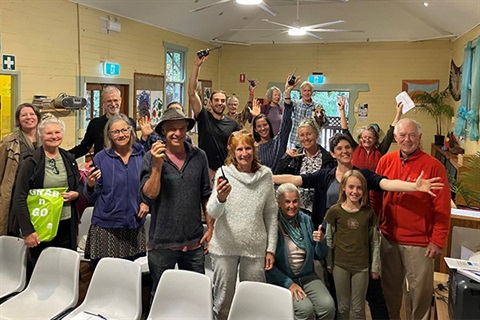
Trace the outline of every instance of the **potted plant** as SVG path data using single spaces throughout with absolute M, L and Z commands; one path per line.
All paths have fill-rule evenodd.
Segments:
M 480 151 L 474 154 L 465 161 L 464 165 L 466 170 L 460 174 L 457 180 L 454 184 L 454 190 L 457 194 L 457 196 L 462 196 L 468 206 L 480 207 L 480 191 L 478 188 L 478 183 L 480 180 L 480 170 L 477 169 L 480 167 Z
M 420 111 L 424 112 L 430 115 L 434 118 L 436 125 L 435 145 L 443 145 L 445 137 L 443 133 L 442 126 L 443 121 L 447 120 L 449 121 L 454 115 L 454 111 L 453 107 L 449 103 L 449 93 L 448 88 L 440 92 L 432 94 L 425 92 L 415 95 L 414 99 L 417 103 Z

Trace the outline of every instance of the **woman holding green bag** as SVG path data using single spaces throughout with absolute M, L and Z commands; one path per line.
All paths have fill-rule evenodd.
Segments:
M 14 195 L 12 199 L 12 213 L 15 217 L 20 233 L 23 237 L 26 245 L 30 250 L 32 262 L 35 263 L 42 250 L 51 246 L 76 249 L 77 228 L 79 219 L 75 204 L 79 196 L 79 182 L 80 176 L 75 157 L 60 147 L 65 129 L 65 123 L 53 116 L 49 116 L 41 121 L 38 128 L 42 146 L 31 155 L 25 159 L 19 170 Z M 49 199 L 56 196 L 60 197 L 60 205 L 49 204 Z M 52 216 L 54 221 L 42 225 L 42 219 Z M 56 233 L 53 231 L 58 226 Z

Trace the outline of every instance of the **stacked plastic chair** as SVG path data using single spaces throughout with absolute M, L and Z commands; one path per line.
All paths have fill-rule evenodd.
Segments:
M 114 258 L 102 258 L 96 267 L 84 300 L 82 304 L 62 319 L 71 319 L 82 313 L 89 315 L 97 315 L 101 318 L 111 319 L 140 319 L 142 309 L 141 296 L 142 292 L 141 283 L 141 270 L 140 266 L 133 262 L 124 259 Z
M 1 299 L 15 293 L 19 292 L 24 289 L 26 282 L 26 247 L 22 238 L 7 236 L 0 236 L 0 299 Z
M 292 295 L 289 290 L 278 286 L 264 283 L 247 281 L 243 281 L 238 284 L 233 300 L 231 308 L 229 313 L 228 320 L 242 320 L 246 319 L 253 320 L 264 320 L 268 319 L 283 320 L 294 320 L 294 313 Z
M 179 319 L 200 320 L 213 320 L 212 288 L 211 281 L 208 276 L 198 273 L 190 271 L 172 269 L 164 272 L 161 277 L 151 306 L 150 312 L 147 319 L 156 320 Z
M 78 252 L 62 248 L 50 247 L 43 250 L 36 264 L 29 283 L 26 289 L 17 295 L 0 305 L 0 319 L 50 319 L 61 314 L 67 310 L 75 306 L 78 300 L 79 290 L 79 272 L 80 258 Z

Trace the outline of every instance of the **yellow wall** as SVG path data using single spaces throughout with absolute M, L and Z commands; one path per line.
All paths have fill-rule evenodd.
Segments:
M 121 33 L 106 33 L 105 23 L 102 19 L 110 14 L 63 0 L 16 0 L 12 1 L 0 1 L 0 30 L 2 42 L 2 53 L 16 54 L 16 71 L 21 72 L 21 102 L 31 102 L 34 94 L 48 95 L 52 99 L 62 92 L 73 95 L 77 93 L 77 82 L 80 77 L 90 77 L 99 78 L 103 77 L 100 66 L 102 61 L 112 61 L 121 64 L 121 72 L 119 78 L 133 81 L 133 72 L 164 74 L 164 54 L 163 41 L 183 46 L 188 48 L 188 71 L 193 67 L 194 55 L 199 49 L 207 47 L 207 43 L 120 17 Z M 56 113 L 66 122 L 67 130 L 62 147 L 69 149 L 79 142 L 75 140 L 76 112 L 66 116 Z M 208 64 L 202 71 L 202 78 L 213 80 L 215 88 L 218 84 L 218 52 L 213 51 Z M 130 97 L 130 106 L 133 106 L 133 97 Z
M 2 53 L 16 54 L 17 71 L 21 72 L 21 101 L 31 101 L 33 94 L 44 94 L 54 98 L 61 92 L 76 94 L 79 77 L 102 77 L 100 63 L 105 60 L 121 63 L 121 73 L 118 78 L 133 81 L 133 72 L 164 74 L 164 41 L 188 48 L 188 75 L 193 65 L 194 55 L 197 50 L 213 45 L 121 17 L 121 33 L 106 33 L 104 18 L 110 14 L 63 0 L 15 0 L 11 1 L 0 1 L 0 31 L 2 38 Z M 305 79 L 313 70 L 325 73 L 327 83 L 368 83 L 371 91 L 360 93 L 357 103 L 369 103 L 369 122 L 376 122 L 385 130 L 394 117 L 395 95 L 401 91 L 401 84 L 403 79 L 440 79 L 440 89 L 447 87 L 450 61 L 452 54 L 458 65 L 457 56 L 466 42 L 463 38 L 453 43 L 446 41 L 434 41 L 414 43 L 363 43 L 341 44 L 224 46 L 219 50 L 213 52 L 202 68 L 200 79 L 213 80 L 213 89 L 221 89 L 240 95 L 242 105 L 247 94 L 247 85 L 239 83 L 239 73 L 246 73 L 249 78 L 259 78 L 258 95 L 263 96 L 268 82 L 284 82 L 287 73 L 297 67 L 297 74 Z M 423 114 L 410 114 L 406 115 L 419 120 L 424 126 L 424 146 L 427 151 L 434 135 L 434 121 Z M 75 114 L 64 117 L 68 129 L 63 147 L 68 148 L 76 144 L 74 128 L 76 127 Z M 478 28 L 464 38 L 470 39 L 479 32 Z M 480 148 L 475 142 L 473 147 L 467 146 L 471 150 Z M 130 97 L 130 106 L 134 97 Z
M 456 65 L 459 66 L 463 64 L 464 56 L 464 50 L 466 45 L 468 41 L 472 41 L 474 45 L 478 45 L 475 40 L 480 36 L 480 25 L 479 25 L 458 39 L 453 43 L 452 54 L 452 58 Z M 460 145 L 464 148 L 466 154 L 470 154 L 480 150 L 480 141 L 472 141 L 467 138 L 465 142 Z M 455 114 L 460 105 L 460 101 L 455 103 Z M 479 126 L 480 129 L 480 123 Z
M 395 96 L 402 91 L 402 80 L 417 79 L 440 79 L 440 88 L 445 88 L 448 84 L 448 79 L 451 45 L 450 41 L 432 41 L 420 43 L 362 43 L 340 44 L 317 44 L 297 46 L 293 45 L 226 46 L 221 50 L 222 54 L 220 63 L 222 88 L 230 92 L 238 92 L 241 97 L 245 97 L 248 89 L 246 84 L 239 84 L 239 73 L 245 73 L 250 77 L 258 78 L 260 83 L 257 89 L 259 96 L 264 96 L 267 83 L 271 81 L 284 83 L 288 73 L 297 68 L 296 74 L 305 79 L 314 71 L 323 72 L 326 78 L 326 83 L 335 84 L 358 83 L 368 83 L 371 91 L 360 93 L 356 103 L 369 103 L 369 117 L 367 123 L 357 121 L 357 127 L 373 122 L 378 123 L 384 132 L 395 116 Z M 419 120 L 423 126 L 423 143 L 428 151 L 434 135 L 434 120 L 425 115 L 411 111 L 406 116 Z

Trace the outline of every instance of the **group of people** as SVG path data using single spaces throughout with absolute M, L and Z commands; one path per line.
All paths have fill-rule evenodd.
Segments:
M 152 297 L 164 271 L 176 267 L 204 274 L 205 253 L 211 255 L 213 271 L 213 306 L 215 319 L 227 319 L 237 280 L 268 282 L 291 290 L 296 319 L 332 319 L 365 318 L 365 299 L 369 302 L 373 319 L 399 319 L 403 289 L 408 287 L 408 318 L 428 319 L 433 285 L 433 258 L 440 253 L 448 233 L 450 209 L 450 192 L 443 186 L 447 179 L 443 165 L 420 149 L 422 132 L 419 124 L 411 119 L 401 119 L 401 104 L 397 106 L 396 116 L 382 143 L 374 125 L 361 129 L 356 142 L 349 131 L 345 115 L 345 100 L 340 99 L 338 105 L 343 132 L 330 138 L 329 153 L 318 141 L 320 129 L 310 114 L 321 105 L 312 100 L 313 86 L 307 82 L 290 84 L 287 77 L 283 102 L 281 90 L 274 86 L 267 91 L 268 104 L 262 106 L 254 97 L 255 83 L 249 86 L 250 96 L 243 112 L 236 112 L 239 101 L 222 91 L 212 91 L 208 109 L 204 107 L 196 88 L 201 67 L 207 57 L 196 58 L 188 86 L 189 105 L 196 119 L 186 117 L 180 103 L 171 103 L 154 129 L 147 118 L 138 119 L 142 137 L 137 138 L 135 121 L 118 112 L 121 102 L 120 92 L 113 86 L 106 87 L 102 94 L 105 115 L 91 121 L 81 144 L 68 151 L 60 149 L 66 125 L 53 116 L 41 121 L 37 108 L 29 104 L 19 105 L 15 117 L 19 129 L 1 142 L 0 183 L 0 234 L 10 233 L 22 237 L 35 260 L 45 246 L 58 246 L 75 249 L 79 217 L 75 203 L 83 196 L 94 208 L 85 250 L 93 264 L 103 257 L 119 257 L 133 260 L 147 251 L 149 268 L 152 278 Z M 27 200 L 30 189 L 65 187 L 64 200 L 57 235 L 52 241 L 40 241 L 30 217 Z M 95 154 L 84 184 L 80 183 L 80 175 L 75 159 L 86 154 L 93 144 Z M 192 143 L 187 134 L 196 123 L 198 127 L 198 147 Z M 300 83 L 301 99 L 292 101 L 289 94 Z M 400 150 L 386 154 L 394 139 Z M 150 229 L 145 231 L 144 220 L 149 213 L 151 217 Z

